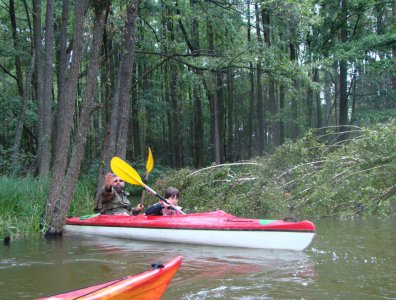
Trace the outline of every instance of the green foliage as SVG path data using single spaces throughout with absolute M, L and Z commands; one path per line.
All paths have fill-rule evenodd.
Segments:
M 16 235 L 28 232 L 35 232 L 39 231 L 40 218 L 45 206 L 45 196 L 48 190 L 48 186 L 47 182 L 41 183 L 36 179 L 29 176 L 24 178 L 17 178 L 2 176 L 0 178 L 0 232 L 7 232 L 13 235 Z
M 300 217 L 307 216 L 328 216 L 351 217 L 359 214 L 382 216 L 395 214 L 393 206 L 396 200 L 396 155 L 394 149 L 396 142 L 396 123 L 389 123 L 371 128 L 357 128 L 350 133 L 351 139 L 342 143 L 336 141 L 331 144 L 322 142 L 328 140 L 325 135 L 335 135 L 330 131 L 324 135 L 322 131 L 308 132 L 304 138 L 294 143 L 288 142 L 278 148 L 274 155 L 263 157 L 247 162 L 214 166 L 196 171 L 185 169 L 171 172 L 156 182 L 157 191 L 162 191 L 169 186 L 174 186 L 180 189 L 181 193 L 180 205 L 187 211 L 203 211 L 221 209 L 234 214 L 249 216 L 275 216 L 279 217 L 292 215 Z
M 81 215 L 92 214 L 95 202 L 95 186 L 91 178 L 86 177 L 79 180 L 69 209 L 69 215 Z
M 12 174 L 16 176 L 22 176 L 30 173 L 31 172 L 30 168 L 33 163 L 35 158 L 34 155 L 29 152 L 24 151 L 20 151 L 16 156 L 14 161 L 14 152 L 13 148 L 5 148 L 0 144 L 0 157 L 2 158 L 0 161 L 0 174 Z
M 355 113 L 353 117 L 355 122 L 362 125 L 366 126 L 383 122 L 388 122 L 396 117 L 396 109 L 390 109 L 376 110 L 368 108 L 366 109 L 361 108 Z
M 389 216 L 395 214 L 396 192 L 396 156 L 394 149 L 396 142 L 396 123 L 388 123 L 369 128 L 355 128 L 348 141 L 339 142 L 327 137 L 336 134 L 328 129 L 326 133 L 319 131 L 308 132 L 304 138 L 294 143 L 289 141 L 277 149 L 273 155 L 259 157 L 249 161 L 211 166 L 200 170 L 184 169 L 171 171 L 163 167 L 157 161 L 147 184 L 161 194 L 170 186 L 178 188 L 181 193 L 180 204 L 185 212 L 200 212 L 220 209 L 239 216 L 280 218 L 288 216 L 303 217 L 324 216 L 352 217 L 359 215 Z M 41 218 L 44 212 L 46 195 L 48 191 L 48 182 L 29 176 L 22 178 L 0 176 L 0 232 L 15 235 L 39 231 Z M 69 215 L 82 215 L 92 213 L 95 191 L 92 177 L 85 176 L 80 179 L 69 210 Z M 145 171 L 145 161 L 132 163 L 135 168 L 143 178 Z M 140 187 L 130 186 L 132 197 L 139 198 L 142 191 Z M 146 206 L 157 200 L 146 196 Z
M 362 213 L 384 214 L 394 192 L 393 171 L 394 161 L 388 146 L 394 141 L 388 136 L 375 135 L 376 129 L 358 129 L 349 143 L 337 143 L 337 135 L 330 130 L 306 131 L 314 123 L 315 115 L 307 122 L 317 107 L 309 103 L 307 94 L 316 93 L 323 96 L 325 86 L 329 85 L 319 121 L 337 124 L 339 105 L 338 67 L 340 60 L 348 60 L 349 110 L 353 106 L 352 123 L 361 126 L 370 126 L 379 122 L 389 122 L 395 115 L 395 93 L 391 83 L 394 67 L 391 45 L 395 38 L 395 24 L 390 1 L 347 0 L 347 9 L 343 10 L 339 2 L 327 0 L 316 1 L 274 0 L 257 2 L 259 11 L 268 8 L 270 16 L 269 36 L 272 43 L 260 44 L 257 39 L 256 17 L 260 18 L 260 34 L 264 34 L 262 15 L 256 13 L 251 2 L 179 2 L 165 1 L 141 1 L 136 29 L 136 43 L 133 94 L 133 122 L 138 122 L 138 134 L 129 134 L 129 141 L 139 139 L 139 143 L 128 143 L 127 154 L 140 174 L 145 174 L 145 160 L 136 162 L 136 156 L 141 156 L 142 146 L 149 142 L 155 152 L 156 165 L 148 182 L 158 181 L 157 191 L 163 191 L 167 185 L 174 185 L 182 190 L 184 206 L 191 210 L 222 209 L 243 215 L 268 214 L 307 214 L 336 215 Z M 12 149 L 21 102 L 16 81 L 15 57 L 20 57 L 23 80 L 30 66 L 33 34 L 26 13 L 32 14 L 32 3 L 15 2 L 19 44 L 15 48 L 8 10 L 4 8 L 0 14 L 0 91 L 0 126 L 0 174 L 20 176 L 30 173 L 37 154 L 38 128 L 37 69 L 34 70 L 25 121 L 20 152 L 14 162 Z M 95 113 L 88 139 L 89 156 L 84 158 L 79 186 L 71 206 L 71 214 L 91 212 L 97 168 L 111 103 L 120 62 L 125 26 L 127 1 L 112 3 L 106 26 L 107 50 L 111 57 L 101 61 L 97 92 L 95 96 L 106 109 Z M 257 111 L 257 65 L 260 61 L 267 109 L 268 91 L 267 82 L 275 81 L 277 110 L 285 126 L 285 137 L 294 136 L 293 127 L 306 137 L 296 142 L 287 142 L 272 155 L 255 159 L 245 163 L 216 166 L 197 171 L 186 169 L 161 175 L 168 170 L 160 166 L 175 163 L 171 159 L 172 143 L 180 143 L 180 165 L 193 165 L 198 140 L 204 165 L 212 161 L 214 98 L 219 107 L 221 145 L 227 154 L 238 148 L 238 155 L 221 159 L 251 158 L 251 150 L 257 153 L 258 117 L 251 112 Z M 92 38 L 93 13 L 91 9 L 85 20 L 84 41 L 73 41 L 84 47 L 79 84 L 74 129 L 76 133 L 79 112 L 85 96 L 86 71 L 90 50 L 88 40 Z M 57 80 L 58 61 L 53 54 L 53 111 L 57 111 L 59 86 Z M 266 110 L 265 119 L 268 141 L 267 152 L 274 142 L 272 129 L 277 118 Z M 72 45 L 74 15 L 68 14 L 68 45 Z M 56 28 L 60 28 L 62 3 L 56 2 Z M 175 131 L 171 124 L 177 116 L 178 139 L 170 138 Z M 198 100 L 202 101 L 202 117 L 195 120 Z M 131 186 L 128 190 L 137 198 L 141 192 L 141 187 Z M 198 124 L 202 124 L 203 139 L 194 135 Z M 284 88 L 284 109 L 280 108 L 280 88 Z M 347 37 L 340 42 L 340 28 L 346 29 Z M 319 81 L 313 81 L 313 70 L 319 70 Z M 60 31 L 55 31 L 55 45 L 59 45 Z M 254 135 L 253 150 L 247 140 Z M 189 43 L 200 48 L 192 53 Z M 37 211 L 33 204 L 29 204 L 30 211 Z M 373 143 L 364 148 L 365 139 Z M 43 3 L 41 17 L 46 18 Z M 40 204 L 45 198 L 45 193 L 39 197 Z M 390 164 L 381 163 L 390 157 Z M 16 207 L 6 204 L 11 211 Z
M 0 233 L 14 235 L 12 236 L 41 231 L 40 223 L 44 214 L 45 205 L 49 186 L 49 181 L 40 181 L 39 179 L 28 176 L 24 178 L 20 178 L 5 176 L 0 176 Z M 81 214 L 87 214 L 92 213 L 94 194 L 95 190 L 89 180 L 79 180 L 71 205 L 70 213 L 73 214 L 77 211 Z
M 0 93 L 0 101 L 2 104 L 2 108 L 0 111 L 0 128 L 8 131 L 8 134 L 2 137 L 2 143 L 0 146 L 0 174 L 6 174 L 23 175 L 30 172 L 30 169 L 35 158 L 31 150 L 32 146 L 32 141 L 28 138 L 22 138 L 20 151 L 17 155 L 16 162 L 13 158 L 14 152 L 13 146 L 15 129 L 17 124 L 17 118 L 21 108 L 21 100 L 19 96 L 15 96 L 10 90 L 4 93 Z M 24 126 L 27 128 L 33 128 L 37 122 L 36 105 L 33 101 L 28 101 L 28 108 L 25 113 L 25 119 Z
M 156 183 L 157 192 L 162 191 L 167 187 L 172 186 L 177 187 L 181 193 L 179 205 L 183 206 L 185 211 L 193 212 L 215 210 L 222 210 L 239 215 L 250 216 L 262 216 L 271 214 L 284 213 L 286 209 L 283 203 L 277 203 L 274 196 L 278 187 L 273 184 L 266 176 L 271 170 L 267 169 L 267 165 L 263 163 L 266 159 L 262 161 L 255 160 L 233 164 L 220 165 L 218 166 L 214 165 L 210 167 L 196 171 L 185 169 L 170 172 L 163 176 Z

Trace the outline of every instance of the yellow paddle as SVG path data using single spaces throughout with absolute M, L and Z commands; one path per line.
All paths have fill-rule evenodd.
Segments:
M 148 156 L 146 166 L 146 173 L 143 181 L 146 183 L 148 182 L 148 178 L 151 171 L 153 169 L 154 163 L 153 156 L 150 147 L 148 147 Z M 145 190 L 142 191 L 141 201 L 141 205 L 144 205 L 144 202 Z
M 148 156 L 146 166 L 146 176 L 148 176 L 148 175 L 151 171 L 153 169 L 154 163 L 152 152 L 150 147 L 148 147 Z
M 118 157 L 113 157 L 110 163 L 110 167 L 115 174 L 126 182 L 134 185 L 138 185 L 146 189 L 150 193 L 161 200 L 168 204 L 174 209 L 182 214 L 186 214 L 185 213 L 173 205 L 167 200 L 152 189 L 143 182 L 140 176 L 134 168 L 120 158 Z

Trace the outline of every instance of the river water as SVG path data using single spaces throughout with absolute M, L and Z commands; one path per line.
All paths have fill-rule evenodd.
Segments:
M 261 250 L 133 241 L 100 237 L 65 235 L 62 239 L 47 240 L 38 236 L 12 240 L 8 246 L 0 245 L 0 299 L 32 299 L 100 283 L 146 270 L 153 262 L 165 262 L 179 255 L 183 256 L 183 264 L 171 282 L 162 299 L 172 300 L 177 299 L 193 300 L 204 299 L 390 299 L 396 299 L 396 218 L 385 220 L 363 220 L 341 221 L 330 219 L 313 221 L 317 228 L 317 233 L 312 244 L 304 251 Z

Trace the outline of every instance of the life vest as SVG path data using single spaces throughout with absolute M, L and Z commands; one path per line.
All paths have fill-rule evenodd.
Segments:
M 181 214 L 180 211 L 176 210 L 171 207 L 167 208 L 163 208 L 162 210 L 162 214 L 165 216 L 166 215 L 179 215 Z M 176 208 L 180 209 L 182 208 L 177 206 Z

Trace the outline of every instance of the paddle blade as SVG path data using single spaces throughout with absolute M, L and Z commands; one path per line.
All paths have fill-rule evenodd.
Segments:
M 144 185 L 140 176 L 134 168 L 120 158 L 118 157 L 113 157 L 110 163 L 110 166 L 114 174 L 115 174 L 122 179 L 127 182 L 134 185 L 139 185 L 144 187 Z
M 148 156 L 146 166 L 146 174 L 150 173 L 153 168 L 154 164 L 153 156 L 151 150 L 149 146 L 148 148 Z

